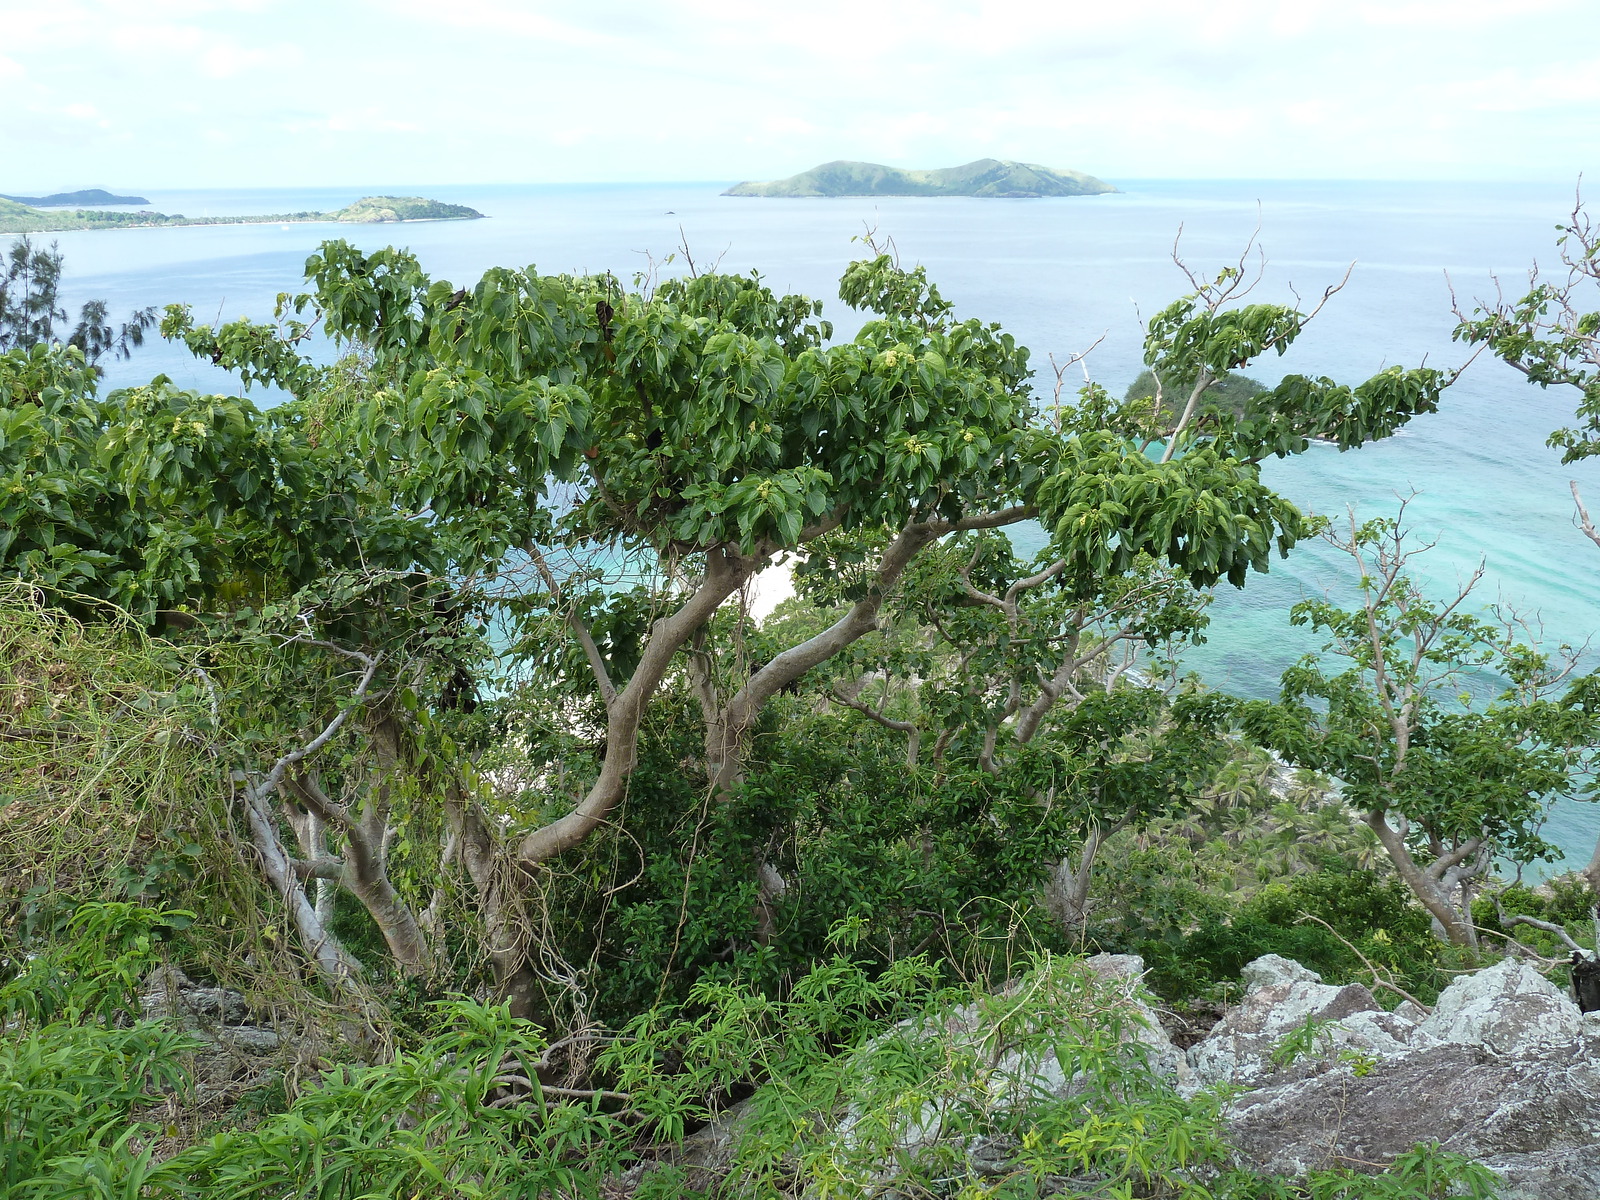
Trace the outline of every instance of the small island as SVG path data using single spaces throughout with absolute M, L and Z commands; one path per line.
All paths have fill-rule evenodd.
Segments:
M 152 211 L 120 212 L 87 209 L 48 212 L 8 199 L 0 198 L 0 235 L 110 228 L 320 222 L 359 223 L 480 219 L 485 215 L 472 208 L 418 197 L 371 196 L 331 212 L 306 211 L 278 214 L 189 218 L 179 214 L 170 215 Z
M 146 198 L 138 196 L 120 196 L 101 189 L 88 189 L 71 192 L 65 192 L 36 197 L 12 195 L 0 195 L 0 199 L 14 201 L 22 205 L 49 207 L 92 205 L 147 205 L 151 202 Z
M 1057 170 L 1036 164 L 985 158 L 961 166 L 926 170 L 908 170 L 872 163 L 838 160 L 821 165 L 786 179 L 768 182 L 743 182 L 725 191 L 724 196 L 790 198 L 889 196 L 949 196 L 995 198 L 1034 198 L 1107 194 L 1117 192 L 1115 187 L 1095 177 L 1076 170 Z

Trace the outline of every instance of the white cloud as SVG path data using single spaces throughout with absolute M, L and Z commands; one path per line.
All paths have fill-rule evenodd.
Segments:
M 97 120 L 115 127 L 93 144 L 110 172 L 149 184 L 312 183 L 338 178 L 384 180 L 403 162 L 407 176 L 469 181 L 535 171 L 544 179 L 732 179 L 782 176 L 835 156 L 930 166 L 994 154 L 1083 169 L 1109 178 L 1168 175 L 1451 175 L 1596 171 L 1600 80 L 1584 50 L 1592 0 L 1316 0 L 1239 0 L 1203 6 L 1185 0 L 1039 5 L 1007 0 L 815 0 L 803 6 L 752 4 L 745 0 L 616 0 L 594 8 L 536 0 L 361 0 L 333 5 L 311 0 L 0 0 L 5 39 L 0 80 L 28 79 L 28 102 L 57 117 L 0 126 L 0 153 L 33 169 L 70 175 Z M 68 105 L 90 105 L 97 117 L 65 117 Z

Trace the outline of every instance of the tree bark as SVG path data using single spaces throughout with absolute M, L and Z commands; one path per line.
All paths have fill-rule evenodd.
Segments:
M 283 899 L 302 943 L 319 975 L 337 992 L 360 999 L 361 993 L 354 980 L 362 973 L 361 964 L 347 951 L 319 917 L 315 907 L 308 898 L 280 837 L 267 798 L 260 786 L 245 784 L 245 815 L 250 830 L 252 844 L 260 857 L 264 874 Z
M 1045 892 L 1046 907 L 1058 924 L 1069 934 L 1081 932 L 1087 923 L 1089 912 L 1089 893 L 1097 856 L 1107 840 L 1129 823 L 1125 817 L 1109 828 L 1096 825 L 1089 832 L 1080 851 L 1077 866 L 1072 865 L 1070 856 L 1064 856 L 1054 867 Z
M 1476 855 L 1482 844 L 1477 838 L 1441 858 L 1429 868 L 1420 867 L 1404 845 L 1404 836 L 1388 823 L 1384 813 L 1370 810 L 1362 817 L 1378 836 L 1397 872 L 1437 923 L 1444 936 L 1453 944 L 1477 949 L 1477 937 L 1469 914 L 1464 914 L 1452 903 L 1450 893 L 1454 889 L 1441 878 L 1451 867 Z
M 285 781 L 289 789 L 315 817 L 338 829 L 344 836 L 343 870 L 336 879 L 362 903 L 378 928 L 397 966 L 407 975 L 420 975 L 432 967 L 430 947 L 410 905 L 393 886 L 387 875 L 388 779 L 378 783 L 359 817 L 328 797 L 310 773 L 301 773 Z M 392 757 L 379 748 L 380 768 L 386 775 L 395 767 Z M 394 730 L 377 729 L 374 738 L 381 744 Z
M 507 853 L 490 828 L 479 806 L 452 787 L 445 803 L 445 815 L 458 852 L 477 893 L 498 993 L 514 1018 L 532 1019 L 540 1009 L 541 988 L 539 979 L 529 963 L 527 949 L 528 933 L 520 911 L 522 898 L 507 892 L 507 875 L 518 869 L 516 860 Z
M 881 607 L 917 554 L 943 536 L 956 531 L 997 528 L 1035 516 L 1033 506 L 1020 506 L 952 521 L 937 519 L 909 521 L 893 538 L 882 554 L 868 592 L 828 629 L 776 655 L 748 680 L 706 727 L 707 770 L 714 796 L 729 796 L 742 776 L 750 731 L 764 704 L 782 689 L 877 628 Z
M 673 614 L 654 622 L 639 662 L 630 680 L 607 707 L 607 752 L 596 781 L 579 805 L 570 813 L 526 835 L 518 849 L 518 856 L 524 864 L 539 864 L 577 845 L 603 821 L 623 796 L 637 758 L 638 735 L 645 708 L 665 676 L 676 653 L 715 612 L 723 601 L 743 586 L 764 559 L 760 554 L 743 556 L 724 545 L 707 552 L 705 577 L 689 599 Z

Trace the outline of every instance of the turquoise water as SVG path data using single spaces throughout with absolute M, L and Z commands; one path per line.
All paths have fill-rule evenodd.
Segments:
M 904 260 L 922 262 L 961 312 L 999 321 L 1033 351 L 1042 387 L 1052 380 L 1048 361 L 1105 338 L 1089 360 L 1095 379 L 1120 392 L 1140 369 L 1139 312 L 1149 315 L 1185 289 L 1170 253 L 1181 224 L 1181 252 L 1199 270 L 1212 271 L 1236 258 L 1258 223 L 1268 269 L 1257 298 L 1315 297 L 1355 262 L 1350 283 L 1287 356 L 1250 371 L 1267 383 L 1288 370 L 1357 381 L 1388 363 L 1459 365 L 1467 355 L 1451 342 L 1450 280 L 1463 298 L 1492 294 L 1496 272 L 1515 295 L 1533 258 L 1553 260 L 1553 227 L 1572 207 L 1572 182 L 1522 184 L 1228 181 L 1123 181 L 1124 194 L 1065 200 L 1009 201 L 908 198 L 772 201 L 720 197 L 721 184 L 469 188 L 410 184 L 356 190 L 146 193 L 157 209 L 204 216 L 335 208 L 365 193 L 422 194 L 478 207 L 491 220 L 397 226 L 269 225 L 82 232 L 55 235 L 67 256 L 69 301 L 105 295 L 114 309 L 187 300 L 201 317 L 268 316 L 275 293 L 299 287 L 302 261 L 324 237 L 343 236 L 365 247 L 408 244 L 435 275 L 467 283 L 487 266 L 536 264 L 545 271 L 610 269 L 625 277 L 662 261 L 684 237 L 697 262 L 740 271 L 758 267 L 774 286 L 832 300 L 840 270 L 859 248 L 850 239 L 870 226 L 893 239 Z M 1600 506 L 1600 463 L 1564 468 L 1543 439 L 1570 418 L 1574 397 L 1530 388 L 1510 368 L 1480 358 L 1447 395 L 1441 414 L 1420 418 L 1396 438 L 1346 455 L 1324 446 L 1266 469 L 1270 482 L 1304 507 L 1332 514 L 1354 504 L 1363 518 L 1393 512 L 1399 495 L 1416 494 L 1408 514 L 1418 536 L 1439 542 L 1418 570 L 1442 591 L 1484 562 L 1483 602 L 1505 601 L 1541 623 L 1547 643 L 1584 643 L 1596 628 L 1600 554 L 1574 527 L 1567 480 L 1576 477 Z M 1284 620 L 1288 606 L 1307 593 L 1344 590 L 1345 573 L 1330 548 L 1308 544 L 1240 592 L 1225 587 L 1214 606 L 1210 640 L 1188 660 L 1212 683 L 1247 696 L 1270 696 L 1282 669 L 1317 643 Z M 157 344 L 111 370 L 113 384 L 164 372 L 186 386 L 235 392 L 237 382 L 174 347 Z M 1558 806 L 1548 832 L 1581 863 L 1600 837 L 1600 805 Z M 853 318 L 834 301 L 830 315 L 847 335 Z

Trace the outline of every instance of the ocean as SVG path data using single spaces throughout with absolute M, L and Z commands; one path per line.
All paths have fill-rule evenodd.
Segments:
M 199 216 L 333 209 L 367 194 L 416 194 L 474 206 L 491 219 L 396 226 L 254 225 L 71 232 L 52 235 L 66 255 L 65 301 L 106 297 L 114 315 L 145 304 L 190 303 L 200 319 L 267 318 L 277 293 L 301 288 L 303 259 L 325 238 L 344 237 L 365 248 L 408 245 L 435 277 L 469 284 L 490 265 L 536 266 L 545 271 L 679 272 L 686 247 L 700 268 L 761 272 L 771 286 L 824 299 L 842 337 L 858 320 L 836 300 L 837 278 L 868 230 L 891 241 L 904 262 L 921 262 L 959 313 L 997 321 L 1031 350 L 1041 392 L 1054 385 L 1050 363 L 1101 341 L 1087 361 L 1093 377 L 1119 395 L 1141 368 L 1140 322 L 1187 289 L 1173 250 L 1200 274 L 1237 261 L 1254 233 L 1266 275 L 1251 299 L 1316 299 L 1354 263 L 1350 280 L 1290 351 L 1246 372 L 1268 384 L 1287 372 L 1327 375 L 1354 384 L 1387 364 L 1460 366 L 1469 352 L 1451 341 L 1451 299 L 1522 293 L 1531 261 L 1554 262 L 1554 225 L 1573 208 L 1574 181 L 1503 183 L 1132 180 L 1116 195 L 1052 200 L 878 199 L 768 200 L 721 197 L 726 183 L 448 187 L 419 184 L 295 190 L 144 192 L 157 210 Z M 1418 418 L 1395 438 L 1346 454 L 1325 446 L 1264 468 L 1268 482 L 1304 508 L 1339 516 L 1352 506 L 1362 519 L 1394 513 L 1402 496 L 1417 539 L 1436 543 L 1415 570 L 1435 592 L 1451 592 L 1482 563 L 1477 599 L 1517 610 L 1550 646 L 1587 644 L 1600 616 L 1600 552 L 1574 527 L 1568 479 L 1576 479 L 1600 509 L 1600 462 L 1563 467 L 1544 439 L 1571 418 L 1575 394 L 1535 389 L 1504 365 L 1479 357 L 1446 394 L 1439 414 Z M 1185 659 L 1211 685 L 1250 697 L 1271 697 L 1281 671 L 1320 642 L 1287 623 L 1287 608 L 1306 594 L 1352 595 L 1350 574 L 1330 546 L 1306 543 L 1242 590 L 1220 588 L 1208 640 Z M 165 373 L 183 386 L 237 393 L 237 381 L 176 347 L 157 342 L 108 370 L 110 387 Z M 1600 804 L 1557 803 L 1546 832 L 1576 866 L 1586 861 L 1600 835 Z M 1016 536 L 1030 548 L 1043 540 L 1035 529 Z

